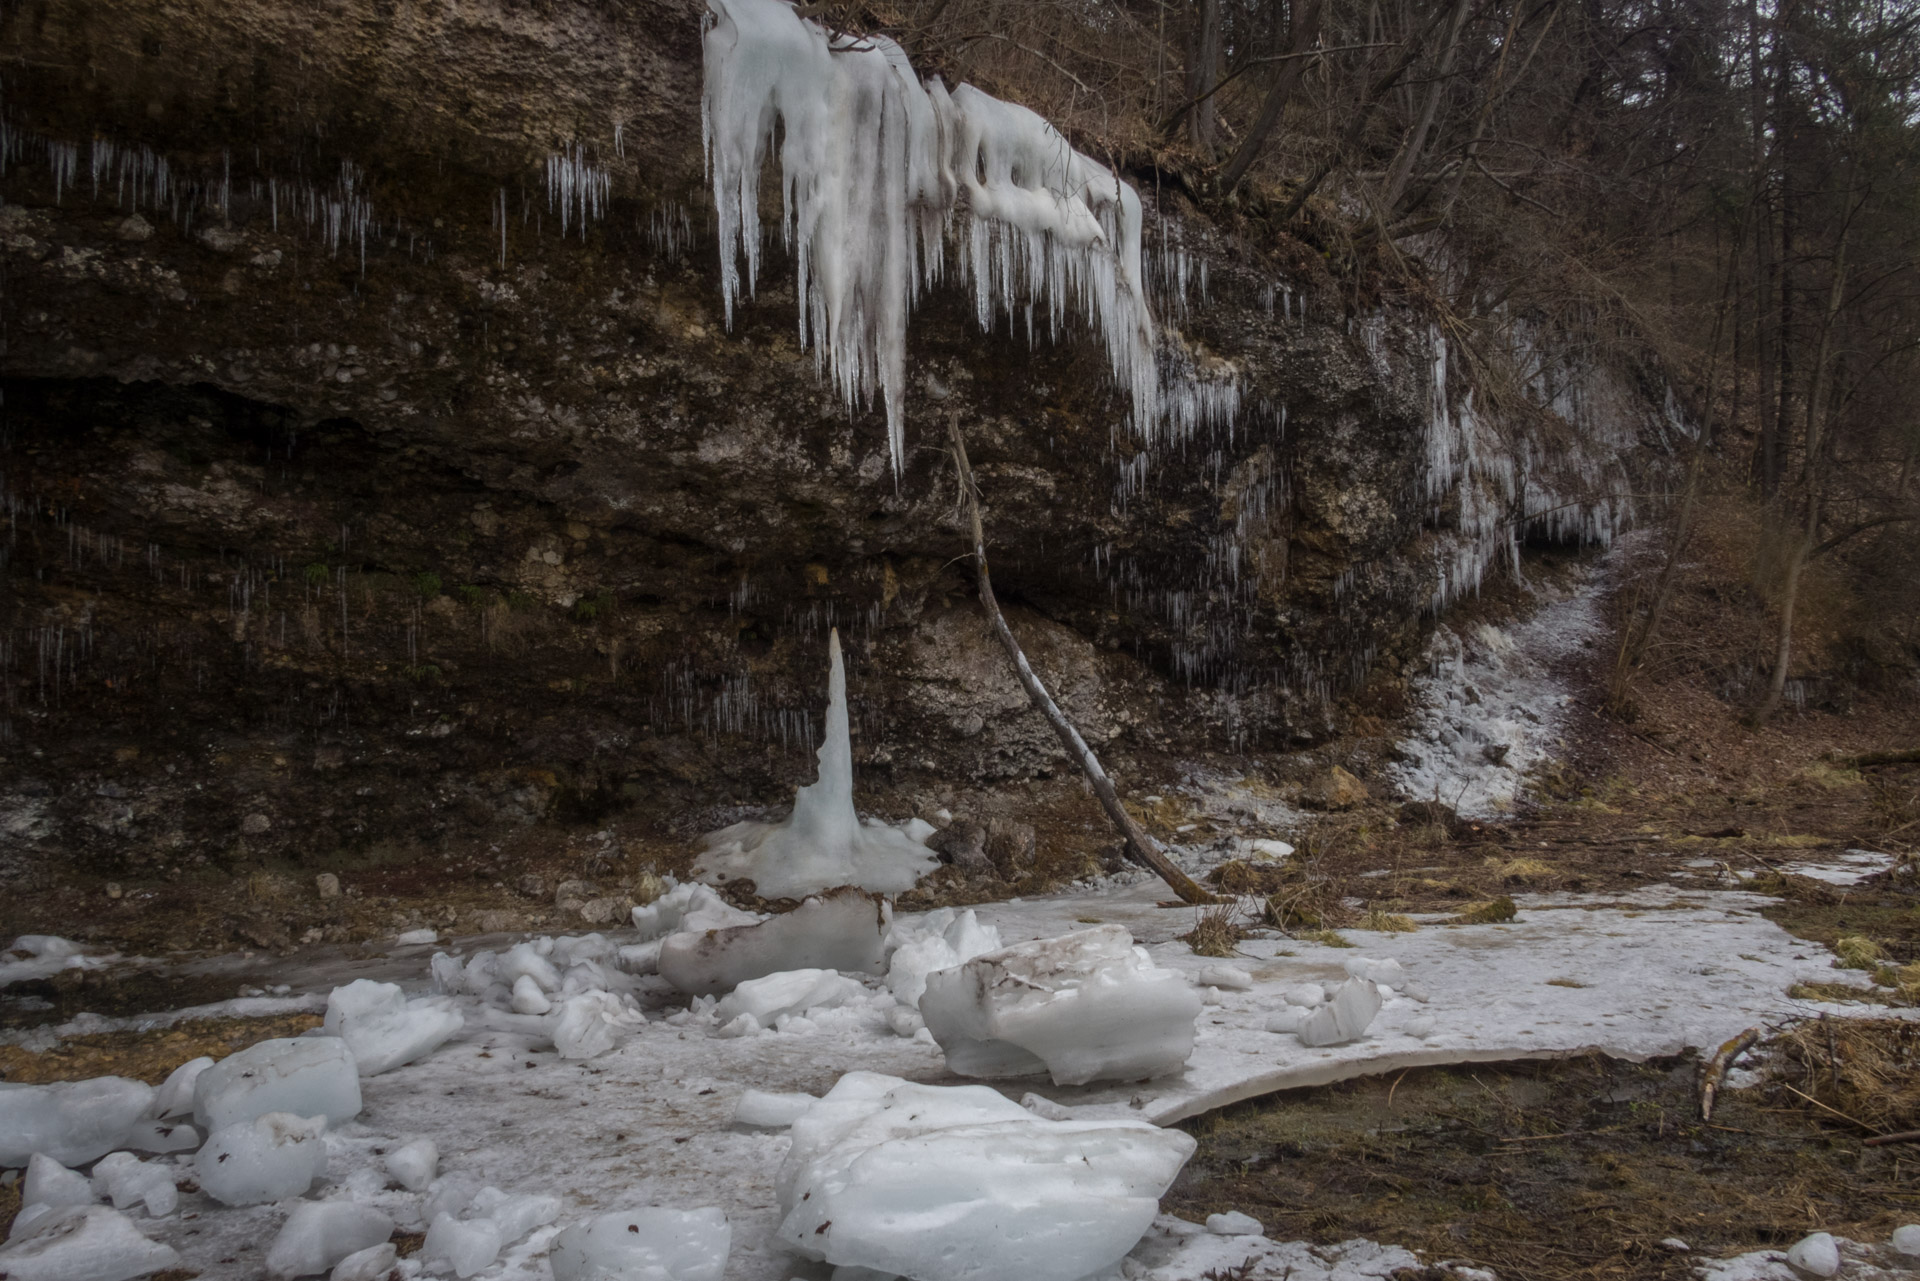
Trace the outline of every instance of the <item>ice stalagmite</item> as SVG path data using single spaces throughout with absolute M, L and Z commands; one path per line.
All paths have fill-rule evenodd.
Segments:
M 908 890 L 937 863 L 929 849 L 896 829 L 877 822 L 862 823 L 855 812 L 852 795 L 852 757 L 844 669 L 837 629 L 830 634 L 829 703 L 824 740 L 818 750 L 819 774 L 815 783 L 797 788 L 793 812 L 781 823 L 740 822 L 706 836 L 693 875 L 713 883 L 749 877 L 762 898 L 796 898 L 846 884 L 890 894 Z
M 943 276 L 947 232 L 954 231 L 960 268 L 970 276 L 983 328 L 998 314 L 1023 318 L 1033 338 L 1032 305 L 1043 305 L 1049 335 L 1060 335 L 1072 310 L 1106 342 L 1114 381 L 1130 390 L 1135 424 L 1145 431 L 1156 421 L 1157 385 L 1153 324 L 1141 283 L 1141 208 L 1137 193 L 1107 167 L 1080 153 L 1037 114 L 963 85 L 950 94 L 937 78 L 922 85 L 899 46 L 882 36 L 834 36 L 799 16 L 786 0 L 713 0 L 704 42 L 703 128 L 719 223 L 723 293 L 729 325 L 740 292 L 753 293 L 760 265 L 759 178 L 777 135 L 782 185 L 782 233 L 795 255 L 800 337 L 849 403 L 885 402 L 895 474 L 901 467 L 906 317 L 921 290 Z

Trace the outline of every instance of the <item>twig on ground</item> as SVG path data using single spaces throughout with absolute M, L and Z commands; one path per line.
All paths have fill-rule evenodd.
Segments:
M 1699 1093 L 1700 1116 L 1702 1121 L 1710 1121 L 1719 1089 L 1728 1071 L 1736 1060 L 1759 1040 L 1763 1030 L 1756 1026 L 1747 1029 L 1723 1044 L 1706 1064 L 1702 1072 Z

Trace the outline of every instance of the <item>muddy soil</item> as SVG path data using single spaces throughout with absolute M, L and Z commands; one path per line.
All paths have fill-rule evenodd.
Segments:
M 1677 1058 L 1636 1064 L 1598 1057 L 1416 1071 L 1273 1095 L 1189 1122 L 1201 1146 L 1163 1205 L 1188 1219 L 1231 1209 L 1251 1214 L 1276 1238 L 1334 1243 L 1361 1236 L 1426 1251 L 1428 1260 L 1462 1259 L 1495 1268 L 1504 1280 L 1619 1277 L 1680 1280 L 1699 1259 L 1787 1245 L 1813 1230 L 1883 1242 L 1895 1227 L 1920 1219 L 1920 1153 L 1900 1145 L 1864 1147 L 1861 1133 L 1767 1088 L 1726 1092 L 1710 1125 L 1697 1119 L 1695 1061 Z

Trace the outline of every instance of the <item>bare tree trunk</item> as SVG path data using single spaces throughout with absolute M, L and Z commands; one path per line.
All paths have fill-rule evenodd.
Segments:
M 1432 69 L 1432 77 L 1419 119 L 1404 141 L 1401 151 L 1390 168 L 1378 206 L 1383 218 L 1390 218 L 1405 191 L 1414 166 L 1425 149 L 1426 141 L 1446 88 L 1452 77 L 1452 68 L 1459 46 L 1460 34 L 1470 7 L 1470 0 L 1455 0 L 1451 22 Z
M 1216 99 L 1212 92 L 1219 80 L 1222 49 L 1222 21 L 1220 0 L 1199 0 L 1188 65 L 1187 95 L 1193 102 L 1187 114 L 1189 139 L 1204 156 L 1211 158 L 1215 141 Z
M 1307 52 L 1318 39 L 1325 0 L 1292 0 L 1290 31 L 1283 51 L 1287 59 L 1279 64 L 1272 84 L 1257 117 L 1220 176 L 1219 190 L 1222 197 L 1231 195 L 1260 152 L 1299 85 L 1310 63 Z
M 1767 173 L 1767 102 L 1760 36 L 1760 21 L 1757 0 L 1748 0 L 1747 11 L 1751 94 L 1752 168 L 1759 215 L 1755 230 L 1755 361 L 1757 376 L 1756 409 L 1759 431 L 1758 454 L 1755 470 L 1761 495 L 1771 498 L 1777 484 L 1778 424 L 1775 401 L 1772 338 L 1774 284 L 1773 245 L 1773 222 Z
M 1103 770 L 1095 754 L 1046 689 L 1028 661 L 999 608 L 990 580 L 978 495 L 957 418 L 949 418 L 949 431 L 962 494 L 970 519 L 979 599 L 995 634 L 1013 662 L 1019 680 L 1036 710 L 1046 719 L 1070 757 L 1087 778 L 1099 802 L 1122 837 L 1130 860 L 1157 873 L 1182 900 L 1189 903 L 1212 903 L 1215 899 L 1169 860 L 1156 841 L 1137 824 L 1120 801 L 1114 783 Z

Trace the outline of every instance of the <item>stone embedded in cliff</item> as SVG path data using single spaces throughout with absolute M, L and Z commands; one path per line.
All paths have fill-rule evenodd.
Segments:
M 830 671 L 826 734 L 818 751 L 819 773 L 815 783 L 797 789 L 792 814 L 780 823 L 740 822 L 706 836 L 693 875 L 712 884 L 749 878 L 762 899 L 795 898 L 845 885 L 883 893 L 903 893 L 938 864 L 933 852 L 899 830 L 874 821 L 862 823 L 854 808 L 852 794 L 853 769 L 844 666 L 836 628 L 829 639 Z
M 949 1069 L 964 1075 L 993 1078 L 1049 1073 L 1056 1084 L 1075 1085 L 1097 1080 L 1141 1080 L 1180 1071 L 1192 1051 L 1201 1002 L 1197 993 L 1175 973 L 1156 967 L 1123 926 L 1109 925 L 1016 945 L 928 975 L 918 1006 L 927 1026 L 946 1053 Z

